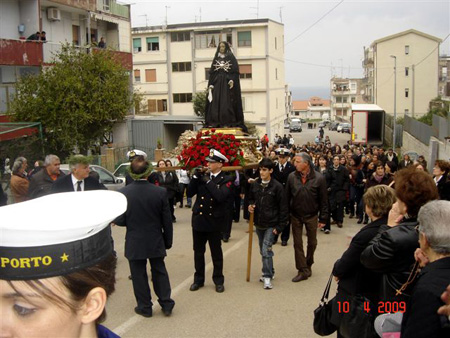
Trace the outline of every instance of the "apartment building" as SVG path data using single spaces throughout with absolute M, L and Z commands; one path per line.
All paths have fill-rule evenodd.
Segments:
M 441 55 L 439 58 L 439 96 L 443 97 L 444 98 L 450 98 L 450 56 L 446 55 Z
M 375 40 L 365 51 L 363 64 L 365 77 L 364 81 L 363 96 L 366 103 L 374 103 L 383 108 L 389 114 L 394 114 L 394 100 L 396 104 L 397 118 L 406 115 L 418 117 L 428 112 L 429 102 L 438 95 L 439 73 L 439 47 L 441 39 L 416 30 L 412 29 Z
M 284 52 L 284 25 L 268 19 L 192 23 L 132 28 L 133 46 L 134 86 L 145 96 L 144 108 L 137 112 L 136 118 L 145 119 L 159 118 L 165 124 L 173 124 L 174 120 L 187 121 L 196 121 L 191 100 L 194 94 L 205 91 L 207 86 L 210 66 L 219 42 L 228 41 L 239 64 L 243 107 L 245 120 L 255 124 L 261 133 L 275 134 L 283 132 L 283 122 L 288 116 L 290 108 L 290 94 L 285 83 Z
M 324 114 L 328 114 L 330 117 L 330 100 L 325 100 L 319 97 L 315 96 L 307 100 L 299 100 L 293 101 L 293 108 L 291 118 L 314 119 L 321 119 Z
M 115 0 L 1 0 L 0 4 L 0 122 L 5 121 L 6 117 L 1 115 L 7 110 L 11 97 L 15 93 L 14 85 L 18 79 L 27 74 L 39 72 L 43 66 L 50 65 L 54 53 L 60 50 L 62 43 L 72 43 L 87 52 L 91 52 L 91 47 L 103 37 L 108 48 L 112 49 L 127 69 L 132 70 L 131 37 L 130 9 L 128 5 L 117 4 Z M 46 31 L 46 42 L 26 40 L 30 36 L 39 31 Z
M 355 103 L 364 103 L 363 96 L 363 79 L 353 78 L 354 79 L 345 78 L 341 78 L 333 77 L 330 82 L 331 92 L 331 101 L 330 118 L 333 120 L 340 120 L 349 121 L 351 118 L 351 105 Z

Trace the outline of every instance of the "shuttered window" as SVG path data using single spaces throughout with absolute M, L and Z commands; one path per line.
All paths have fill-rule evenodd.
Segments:
M 135 82 L 140 82 L 141 80 L 140 71 L 141 70 L 138 69 L 134 70 L 134 76 Z
M 244 32 L 238 32 L 238 47 L 250 47 L 251 45 L 251 31 L 248 31 Z
M 252 77 L 252 65 L 250 64 L 241 64 L 243 65 L 239 65 L 239 71 L 241 80 L 242 79 L 251 79 Z
M 156 69 L 147 69 L 145 70 L 146 78 L 146 82 L 156 82 Z
M 141 42 L 141 38 L 133 38 L 133 49 L 134 53 L 137 53 L 142 51 Z

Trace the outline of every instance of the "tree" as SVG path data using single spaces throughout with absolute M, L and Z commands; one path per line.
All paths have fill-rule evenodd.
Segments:
M 208 92 L 206 89 L 205 91 L 199 92 L 193 95 L 193 100 L 192 98 L 193 106 L 193 107 L 195 115 L 200 117 L 205 118 L 205 113 L 207 96 Z
M 63 45 L 61 51 L 57 53 L 51 66 L 44 68 L 40 74 L 26 76 L 17 83 L 16 94 L 9 112 L 12 120 L 42 122 L 43 128 L 45 149 L 46 153 L 55 153 L 64 158 L 76 149 L 83 153 L 110 132 L 115 122 L 123 119 L 134 103 L 134 94 L 130 89 L 129 74 L 115 58 L 113 52 L 107 50 L 103 50 L 87 53 L 83 50 L 67 45 Z

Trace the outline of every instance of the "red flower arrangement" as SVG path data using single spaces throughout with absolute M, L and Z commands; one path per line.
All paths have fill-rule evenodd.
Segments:
M 189 144 L 184 144 L 181 154 L 178 156 L 179 164 L 184 169 L 189 170 L 199 166 L 207 166 L 206 157 L 208 157 L 211 149 L 214 149 L 226 156 L 229 162 L 223 164 L 226 166 L 235 166 L 244 165 L 245 161 L 243 155 L 243 151 L 240 150 L 240 141 L 236 140 L 235 135 L 228 135 L 221 133 L 215 133 L 215 129 L 213 128 L 208 131 L 203 132 L 199 131 L 196 136 L 196 138 L 191 138 Z

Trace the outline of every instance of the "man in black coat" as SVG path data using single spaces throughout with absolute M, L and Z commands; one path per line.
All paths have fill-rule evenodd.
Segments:
M 204 172 L 200 169 L 196 169 L 188 187 L 187 196 L 190 197 L 197 195 L 195 203 L 192 209 L 193 244 L 195 267 L 194 281 L 189 290 L 195 291 L 204 286 L 205 278 L 205 259 L 206 243 L 209 242 L 213 265 L 213 281 L 215 285 L 216 292 L 220 293 L 224 291 L 223 260 L 223 255 L 221 246 L 222 232 L 226 230 L 229 211 L 229 201 L 232 190 L 233 178 L 221 171 L 224 162 L 228 162 L 227 158 L 217 150 L 211 149 L 210 155 L 206 159 L 208 162 L 208 171 Z
M 336 223 L 339 228 L 343 227 L 344 209 L 344 204 L 346 200 L 346 195 L 349 188 L 349 173 L 346 167 L 340 165 L 340 156 L 333 156 L 333 164 L 328 173 L 330 177 L 330 181 L 329 196 L 331 208 L 331 215 L 333 219 Z
M 287 180 L 289 174 L 295 171 L 295 167 L 293 166 L 289 160 L 289 150 L 285 148 L 277 148 L 276 152 L 278 156 L 278 162 L 275 166 L 273 172 L 272 177 L 280 183 L 282 184 L 285 189 Z M 286 247 L 290 236 L 290 223 L 289 221 L 281 233 L 281 245 Z M 274 238 L 274 245 L 278 240 L 278 233 Z
M 126 197 L 128 202 L 127 211 L 113 222 L 118 225 L 127 227 L 125 247 L 125 256 L 129 261 L 135 297 L 137 302 L 136 313 L 145 317 L 152 317 L 152 303 L 146 268 L 148 258 L 150 263 L 153 287 L 163 312 L 166 316 L 170 316 L 175 303 L 171 298 L 171 288 L 169 278 L 164 261 L 166 250 L 171 248 L 173 240 L 173 226 L 166 189 L 151 184 L 147 180 L 152 168 L 148 161 L 142 156 L 137 156 L 130 165 L 130 172 L 134 181 L 120 190 Z
M 51 188 L 51 193 L 96 190 L 102 189 L 106 190 L 107 189 L 104 185 L 94 178 L 89 176 L 89 162 L 87 157 L 82 155 L 74 155 L 69 160 L 69 165 L 71 170 L 71 174 L 63 176 L 57 179 L 53 184 Z
M 31 177 L 30 182 L 28 193 L 28 198 L 32 199 L 44 196 L 50 194 L 54 182 L 59 178 L 66 175 L 60 170 L 60 160 L 58 156 L 50 154 L 45 157 L 44 168 L 36 173 Z

